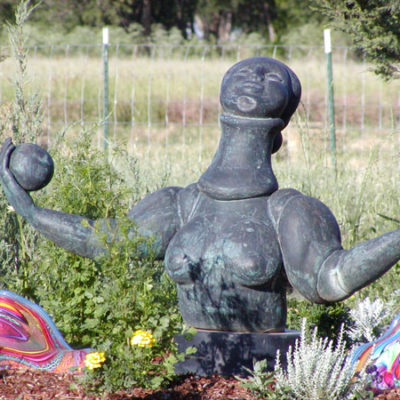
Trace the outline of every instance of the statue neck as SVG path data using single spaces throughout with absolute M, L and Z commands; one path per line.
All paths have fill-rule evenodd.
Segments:
M 218 148 L 211 164 L 199 179 L 198 186 L 200 190 L 210 197 L 220 200 L 236 200 L 261 196 L 271 194 L 278 189 L 278 184 L 271 167 L 271 153 L 275 136 L 284 126 L 284 122 L 278 118 L 254 118 L 240 117 L 222 113 L 220 117 L 222 128 L 222 134 Z

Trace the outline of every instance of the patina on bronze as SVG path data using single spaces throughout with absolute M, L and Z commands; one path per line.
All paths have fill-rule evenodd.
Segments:
M 279 189 L 271 167 L 271 154 L 279 149 L 282 142 L 281 131 L 288 123 L 299 102 L 301 91 L 299 80 L 287 66 L 271 58 L 257 57 L 244 60 L 234 65 L 225 75 L 221 89 L 221 103 L 224 111 L 221 117 L 222 137 L 212 163 L 197 182 L 185 187 L 168 187 L 150 194 L 132 208 L 129 215 L 138 227 L 138 233 L 155 237 L 154 248 L 158 258 L 164 259 L 166 271 L 177 284 L 181 312 L 184 320 L 190 325 L 200 329 L 242 332 L 278 332 L 284 330 L 286 321 L 286 287 L 291 285 L 310 301 L 318 303 L 332 302 L 344 299 L 381 276 L 400 259 L 400 228 L 360 244 L 349 250 L 342 249 L 339 227 L 330 210 L 318 200 L 304 195 L 293 189 Z M 106 250 L 92 228 L 96 222 L 83 217 L 37 207 L 27 192 L 17 183 L 8 167 L 14 145 L 7 139 L 1 150 L 0 175 L 4 191 L 13 208 L 36 229 L 59 246 L 85 257 L 95 258 Z M 104 231 L 118 227 L 118 220 L 104 221 Z

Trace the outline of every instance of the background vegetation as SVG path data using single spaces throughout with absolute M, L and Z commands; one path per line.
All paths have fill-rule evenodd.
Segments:
M 316 21 L 321 21 L 321 17 L 312 13 L 304 2 L 301 4 L 293 0 L 137 0 L 69 0 L 65 1 L 51 0 L 43 0 L 32 18 L 33 23 L 60 31 L 69 32 L 77 27 L 101 27 L 105 25 L 120 27 L 127 32 L 138 31 L 146 37 L 150 36 L 156 25 L 161 25 L 166 29 L 177 28 L 185 39 L 192 37 L 195 33 L 200 34 L 207 40 L 213 40 L 218 42 L 231 40 L 231 34 L 250 33 L 256 31 L 267 37 L 270 42 L 278 41 L 283 34 L 287 33 L 289 26 L 293 28 L 309 22 L 310 18 Z M 0 5 L 0 16 L 12 22 L 18 0 L 3 0 Z

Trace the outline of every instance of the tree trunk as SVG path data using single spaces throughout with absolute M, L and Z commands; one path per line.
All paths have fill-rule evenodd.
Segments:
M 218 27 L 218 41 L 219 43 L 223 42 L 227 42 L 229 39 L 232 28 L 232 11 L 224 10 L 220 12 L 220 15 Z
M 196 18 L 196 23 L 199 27 L 203 35 L 203 38 L 208 41 L 210 36 L 210 29 L 208 21 L 204 16 L 201 16 L 197 15 Z
M 144 28 L 144 35 L 149 36 L 151 32 L 151 0 L 143 0 L 143 5 L 141 19 L 141 23 Z
M 271 14 L 270 5 L 266 2 L 264 2 L 264 11 L 265 19 L 267 27 L 269 39 L 269 42 L 274 42 L 276 38 L 276 33 L 271 21 Z

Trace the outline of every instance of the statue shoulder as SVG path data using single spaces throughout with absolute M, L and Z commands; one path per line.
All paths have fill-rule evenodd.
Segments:
M 159 214 L 162 219 L 168 216 L 174 220 L 181 227 L 188 219 L 195 208 L 200 195 L 196 182 L 183 188 L 175 186 L 166 187 L 149 194 L 136 204 L 127 215 L 137 221 L 150 216 L 154 220 Z
M 284 188 L 286 189 L 281 189 L 276 191 L 271 195 L 269 196 L 268 201 L 268 207 L 270 215 L 274 223 L 275 227 L 278 225 L 282 213 L 286 206 L 293 198 L 298 197 L 305 197 L 302 193 L 294 189 L 288 188 Z
M 178 187 L 167 187 L 149 194 L 140 201 L 129 211 L 128 218 L 134 221 L 138 229 L 138 233 L 144 236 L 153 237 L 155 240 L 153 247 L 156 253 L 156 257 L 160 259 L 164 257 L 167 248 L 171 240 L 180 226 L 179 206 L 177 198 L 182 188 Z
M 181 190 L 178 196 L 178 200 L 179 212 L 181 220 L 182 225 L 187 222 L 194 211 L 199 201 L 200 195 L 200 191 L 199 191 L 197 182 L 192 184 L 191 184 Z
M 340 240 L 340 231 L 336 220 L 330 209 L 323 203 L 319 200 L 313 197 L 305 195 L 294 189 L 283 189 L 275 192 L 270 196 L 268 203 L 269 212 L 272 218 L 277 231 L 281 231 L 287 229 L 293 233 L 293 225 L 296 225 L 298 229 L 303 230 L 303 228 L 310 232 L 320 232 L 322 225 L 327 232 L 329 237 L 334 237 Z
M 149 213 L 153 215 L 158 212 L 164 214 L 168 210 L 172 211 L 177 209 L 177 198 L 178 194 L 182 189 L 181 187 L 169 186 L 158 190 L 147 195 L 134 206 L 129 212 L 128 216 L 134 218 L 141 216 L 145 214 Z
M 324 302 L 317 291 L 317 283 L 322 261 L 326 259 L 335 250 L 342 249 L 341 245 L 340 230 L 335 218 L 329 208 L 316 198 L 304 195 L 292 189 L 284 189 L 273 194 L 269 203 L 269 211 L 273 220 L 282 253 L 285 271 L 291 285 L 309 300 L 318 303 Z

